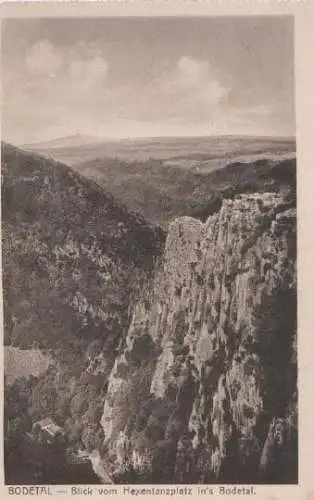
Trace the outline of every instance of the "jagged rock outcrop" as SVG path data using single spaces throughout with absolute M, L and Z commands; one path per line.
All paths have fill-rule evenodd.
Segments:
M 178 218 L 170 225 L 162 264 L 156 272 L 154 279 L 134 308 L 130 326 L 111 373 L 101 421 L 105 437 L 103 455 L 108 470 L 118 478 L 121 474 L 132 471 L 155 482 L 201 482 L 208 481 L 257 482 L 268 478 L 269 467 L 276 468 L 282 457 L 278 449 L 284 445 L 289 461 L 295 452 L 296 376 L 295 344 L 296 316 L 296 275 L 295 260 L 296 210 L 277 193 L 254 193 L 223 201 L 220 211 L 209 217 L 205 223 L 189 217 Z M 280 420 L 286 429 L 282 440 L 273 437 Z M 273 481 L 279 478 L 273 474 Z

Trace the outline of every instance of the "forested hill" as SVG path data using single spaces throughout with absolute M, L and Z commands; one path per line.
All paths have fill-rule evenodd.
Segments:
M 130 298 L 146 273 L 150 271 L 163 246 L 164 236 L 160 229 L 149 225 L 140 215 L 130 212 L 96 184 L 74 172 L 68 167 L 62 164 L 2 143 L 2 220 L 5 341 L 28 347 L 35 344 L 45 348 L 61 349 L 64 354 L 68 345 L 73 353 L 86 349 L 92 339 L 106 339 L 108 349 L 116 345 L 123 330 Z
M 296 167 L 296 162 L 293 156 L 269 159 L 261 153 L 260 158 L 249 161 L 240 160 L 230 162 L 226 156 L 222 167 L 222 158 L 220 167 L 212 170 L 205 170 L 206 161 L 212 161 L 204 158 L 199 164 L 199 171 L 193 165 L 187 166 L 189 159 L 184 157 L 173 164 L 156 159 L 149 159 L 145 161 L 123 161 L 117 158 L 97 158 L 83 163 L 73 164 L 73 169 L 88 178 L 96 182 L 111 192 L 117 200 L 121 200 L 129 209 L 138 211 L 147 220 L 167 228 L 173 219 L 182 216 L 188 215 L 205 220 L 212 211 L 217 211 L 221 204 L 223 199 L 232 197 L 239 193 L 269 192 L 278 191 L 279 186 L 285 185 L 288 189 L 295 185 Z

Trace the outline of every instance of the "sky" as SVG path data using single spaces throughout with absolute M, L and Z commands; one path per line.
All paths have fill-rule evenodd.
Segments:
M 247 17 L 155 18 L 11 19 L 3 21 L 1 49 L 2 55 L 2 139 L 17 145 L 43 141 L 74 134 L 85 134 L 101 138 L 225 135 L 293 136 L 295 132 L 294 99 L 294 57 L 293 18 L 288 16 L 272 17 Z

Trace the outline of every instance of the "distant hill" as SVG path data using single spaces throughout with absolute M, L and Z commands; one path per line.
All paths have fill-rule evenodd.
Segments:
M 47 149 L 62 148 L 75 148 L 98 143 L 103 141 L 99 138 L 83 134 L 75 134 L 67 136 L 56 138 L 48 141 L 29 144 L 23 145 L 22 148 L 26 150 L 30 150 L 39 151 Z
M 295 159 L 292 155 L 285 158 L 273 159 L 263 157 L 249 161 L 225 162 L 223 168 L 219 168 L 206 172 L 200 172 L 193 169 L 181 168 L 177 165 L 166 165 L 160 160 L 137 161 L 129 162 L 110 158 L 96 159 L 72 167 L 88 178 L 92 179 L 105 188 L 132 210 L 136 210 L 153 223 L 162 224 L 165 228 L 173 218 L 184 215 L 196 215 L 208 212 L 208 207 L 215 206 L 222 198 L 231 196 L 239 191 L 246 192 L 277 190 L 283 185 L 291 186 L 295 181 Z

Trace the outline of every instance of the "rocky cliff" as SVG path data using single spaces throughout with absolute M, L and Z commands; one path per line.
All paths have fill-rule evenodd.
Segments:
M 240 195 L 223 202 L 219 211 L 208 218 L 205 223 L 189 217 L 181 217 L 173 221 L 169 228 L 162 264 L 134 307 L 129 328 L 111 373 L 101 421 L 104 433 L 103 459 L 106 467 L 117 480 L 129 479 L 156 482 L 204 482 L 208 481 L 255 482 L 292 482 L 296 480 L 296 334 L 296 211 L 293 203 L 285 201 L 283 194 L 266 192 Z

